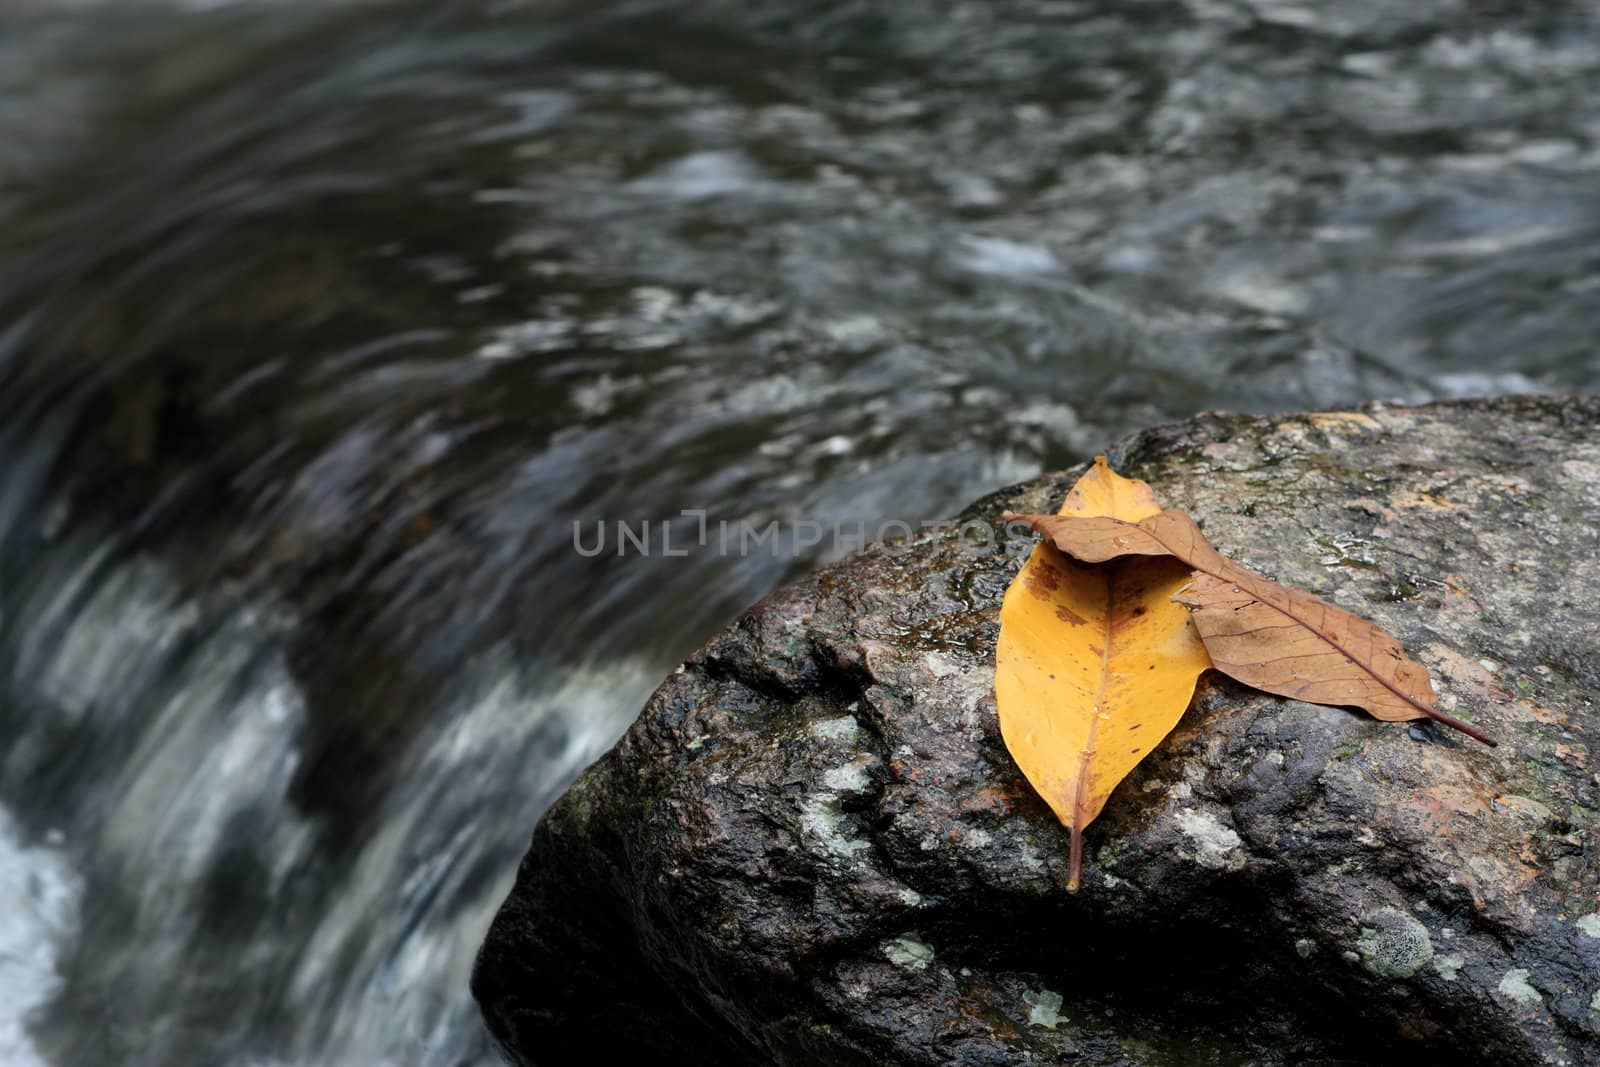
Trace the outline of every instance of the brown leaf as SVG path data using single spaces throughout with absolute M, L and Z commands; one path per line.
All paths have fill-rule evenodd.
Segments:
M 1437 709 L 1428 671 L 1406 655 L 1399 641 L 1378 627 L 1301 590 L 1280 585 L 1220 554 L 1185 512 L 1170 509 L 1136 523 L 1105 517 L 1086 519 L 1059 516 L 1006 514 L 1006 520 L 1025 521 L 1067 554 L 1086 562 L 1101 562 L 1127 555 L 1173 555 L 1197 572 L 1189 588 L 1175 599 L 1189 607 L 1215 667 L 1237 680 L 1275 694 L 1317 703 L 1358 706 L 1382 720 L 1397 721 L 1431 717 L 1491 746 L 1496 743 L 1474 727 Z

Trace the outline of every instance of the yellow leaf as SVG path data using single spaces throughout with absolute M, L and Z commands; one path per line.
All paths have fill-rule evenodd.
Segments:
M 1039 544 L 1008 590 L 1001 611 L 995 689 L 1002 735 L 1019 768 L 1072 833 L 1068 889 L 1076 891 L 1080 882 L 1082 829 L 1099 814 L 1112 790 L 1176 725 L 1189 704 L 1199 675 L 1211 664 L 1185 609 L 1170 598 L 1191 579 L 1189 567 L 1171 557 L 1129 557 L 1092 567 L 1076 562 L 1048 543 Z M 1068 495 L 1061 515 L 1107 516 L 1135 524 L 1162 511 L 1148 484 L 1116 475 L 1101 455 Z

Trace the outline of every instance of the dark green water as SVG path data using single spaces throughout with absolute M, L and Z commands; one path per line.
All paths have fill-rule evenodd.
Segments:
M 465 984 L 472 953 L 540 810 L 621 731 L 660 674 L 742 606 L 833 552 L 833 526 L 941 519 L 980 493 L 1086 456 L 1124 432 L 1207 408 L 1270 410 L 1600 385 L 1600 22 L 1588 4 L 1165 2 L 241 4 L 202 11 L 131 2 L 0 11 L 0 1060 L 23 1065 L 487 1063 Z M 659 526 L 686 508 L 755 527 L 819 523 L 821 546 L 662 555 Z M 572 522 L 652 521 L 654 551 L 588 558 L 573 549 Z

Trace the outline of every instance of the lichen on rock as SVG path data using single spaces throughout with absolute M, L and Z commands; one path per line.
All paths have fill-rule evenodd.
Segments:
M 1196 861 L 1205 866 L 1217 869 L 1224 869 L 1243 863 L 1242 859 L 1234 854 L 1241 844 L 1240 836 L 1233 829 L 1223 826 L 1213 812 L 1198 807 L 1177 812 L 1176 821 L 1179 829 L 1192 843 Z
M 1502 977 L 1496 991 L 1520 1005 L 1529 1006 L 1541 1003 L 1543 999 L 1542 994 L 1529 982 L 1530 972 L 1527 968 L 1512 968 Z
M 1029 1024 L 1054 1031 L 1063 1019 L 1060 1010 L 1064 1002 L 1060 994 L 1049 990 L 1031 991 L 1024 993 L 1024 1002 L 1030 1007 Z
M 1363 916 L 1364 925 L 1356 947 L 1365 967 L 1375 975 L 1388 978 L 1409 978 L 1434 957 L 1432 942 L 1426 926 L 1411 916 L 1394 908 L 1385 908 Z
M 885 955 L 894 965 L 913 970 L 923 970 L 935 957 L 935 950 L 915 933 L 903 935 L 885 943 L 882 948 Z

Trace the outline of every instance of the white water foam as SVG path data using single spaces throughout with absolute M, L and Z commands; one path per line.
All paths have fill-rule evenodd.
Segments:
M 81 881 L 60 848 L 54 844 L 26 845 L 9 813 L 0 807 L 0 1062 L 10 1067 L 48 1067 L 27 1031 L 28 1015 L 51 998 L 61 984 L 56 965 L 57 949 L 75 929 L 82 889 Z

